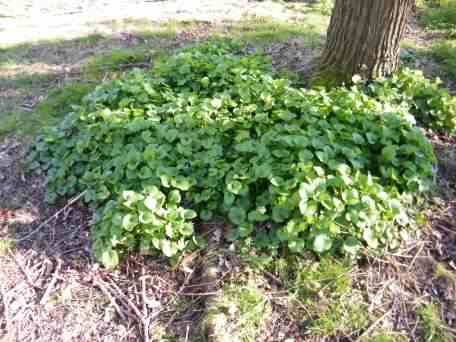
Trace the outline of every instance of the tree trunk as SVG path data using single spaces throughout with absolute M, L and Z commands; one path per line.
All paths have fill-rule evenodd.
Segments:
M 398 69 L 400 53 L 400 42 L 405 32 L 408 15 L 415 0 L 336 0 L 328 31 L 326 44 L 316 76 L 316 83 L 322 82 L 337 83 L 351 80 L 353 75 L 359 75 L 366 79 L 370 79 L 389 75 Z

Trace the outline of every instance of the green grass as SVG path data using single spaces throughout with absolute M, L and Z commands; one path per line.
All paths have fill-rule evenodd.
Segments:
M 220 295 L 216 297 L 213 303 L 208 307 L 206 316 L 203 323 L 203 330 L 211 329 L 210 334 L 217 337 L 213 341 L 233 341 L 243 342 L 254 341 L 257 335 L 264 327 L 271 310 L 271 306 L 265 293 L 256 285 L 254 281 L 244 282 L 238 281 L 225 284 Z M 206 334 L 210 333 L 207 330 Z
M 422 12 L 419 18 L 419 21 L 421 25 L 428 29 L 435 30 L 442 30 L 449 31 L 454 34 L 456 31 L 456 0 L 445 0 L 441 1 L 437 5 L 435 1 L 421 1 L 421 8 Z
M 0 137 L 8 134 L 12 132 L 21 137 L 25 138 L 34 136 L 44 127 L 52 125 L 60 118 L 72 109 L 72 105 L 77 103 L 90 91 L 94 88 L 95 84 L 84 83 L 82 82 L 69 83 L 59 88 L 52 89 L 46 96 L 47 84 L 42 80 L 48 80 L 46 77 L 30 76 L 25 78 L 17 79 L 15 87 L 18 95 L 5 100 L 2 106 L 12 110 L 1 114 L 0 121 Z M 30 111 L 20 110 L 19 103 L 24 99 L 22 95 L 32 93 L 38 95 L 42 93 L 45 98 Z M 42 91 L 41 87 L 44 87 L 44 92 Z M 19 110 L 15 109 L 19 107 Z
M 317 319 L 311 323 L 309 329 L 314 336 L 320 336 L 324 337 L 331 336 L 347 336 L 360 334 L 359 332 L 368 327 L 370 321 L 369 316 L 367 313 L 368 305 L 362 301 L 362 298 L 350 295 L 343 296 L 331 302 L 328 307 L 324 311 L 320 313 Z
M 0 239 L 0 257 L 3 256 L 5 256 L 8 252 L 10 250 L 14 248 L 15 246 L 15 241 L 10 239 Z
M 430 49 L 430 53 L 438 63 L 442 66 L 443 70 L 447 73 L 450 78 L 456 78 L 456 38 L 454 39 L 445 39 L 439 40 L 432 44 Z
M 290 294 L 307 307 L 307 309 L 315 318 L 307 325 L 312 335 L 317 336 L 336 336 L 341 334 L 348 336 L 366 327 L 369 322 L 369 317 L 367 314 L 367 306 L 359 295 L 352 289 L 352 279 L 350 275 L 352 265 L 350 260 L 337 260 L 333 258 L 325 258 L 317 262 L 304 265 L 302 264 L 296 268 L 295 275 L 290 284 Z
M 367 327 L 371 320 L 367 312 L 367 305 L 358 291 L 353 288 L 351 272 L 352 264 L 351 260 L 340 260 L 329 257 L 316 261 L 279 258 L 267 261 L 266 269 L 277 276 L 283 283 L 287 291 L 290 304 L 288 309 L 293 312 L 295 316 L 301 316 L 310 335 L 315 337 L 342 336 L 355 335 Z M 301 311 L 304 306 L 305 310 Z
M 361 342 L 406 342 L 410 340 L 400 333 L 386 330 L 387 329 L 379 329 L 375 331 L 374 331 L 371 336 L 365 336 L 367 337 L 361 339 Z
M 149 61 L 150 55 L 146 46 L 142 46 L 132 49 L 117 49 L 90 57 L 82 68 L 83 75 L 86 79 L 95 80 L 99 80 L 104 75 L 109 73 L 118 72 L 126 69 L 124 66 L 145 64 Z
M 418 307 L 417 312 L 421 325 L 424 341 L 437 342 L 452 342 L 456 340 L 456 335 L 453 330 L 451 330 L 441 318 L 440 315 L 440 309 L 439 305 L 432 303 L 424 304 Z
M 299 299 L 312 305 L 312 300 L 319 297 L 323 292 L 326 298 L 339 298 L 351 291 L 351 278 L 350 276 L 351 264 L 349 260 L 342 261 L 331 258 L 325 258 L 320 261 L 312 263 L 298 263 L 296 266 L 295 277 L 289 281 L 289 285 Z
M 421 0 L 418 5 L 420 9 L 419 22 L 422 27 L 427 31 L 432 31 L 440 37 L 432 40 L 430 46 L 421 47 L 417 50 L 420 55 L 427 55 L 432 57 L 441 67 L 439 71 L 443 73 L 450 78 L 456 78 L 456 0 L 443 0 L 439 1 Z
M 286 41 L 292 37 L 301 37 L 309 47 L 315 47 L 320 45 L 322 35 L 325 31 L 328 24 L 328 18 L 319 14 L 311 13 L 307 15 L 306 20 L 284 22 L 274 20 L 270 18 L 261 18 L 247 19 L 239 22 L 235 22 L 228 26 L 230 29 L 229 33 L 230 37 L 238 38 L 245 41 L 255 43 L 269 43 Z
M 295 1 L 277 0 L 277 2 L 283 3 L 287 9 L 297 12 L 308 14 L 309 13 L 316 13 L 325 16 L 330 16 L 331 12 L 334 5 L 334 0 L 317 0 L 305 2 L 306 1 Z
M 456 286 L 456 273 L 447 269 L 444 264 L 438 262 L 434 270 L 434 277 L 439 278 L 441 278 L 445 279 Z
M 70 83 L 60 88 L 54 89 L 49 92 L 46 98 L 36 106 L 35 111 L 37 114 L 43 117 L 48 117 L 52 120 L 54 118 L 59 118 L 70 111 L 72 110 L 72 105 L 80 103 L 84 96 L 94 89 L 95 83 L 75 82 L 74 83 Z

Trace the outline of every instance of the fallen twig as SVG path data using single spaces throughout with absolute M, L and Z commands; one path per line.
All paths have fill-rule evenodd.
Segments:
M 117 313 L 118 313 L 122 320 L 126 320 L 126 317 L 117 303 L 115 299 L 105 285 L 104 282 L 100 281 L 100 280 L 95 278 L 93 282 L 94 282 L 94 285 L 98 287 L 109 299 L 111 303 L 115 309 Z
M 57 280 L 58 275 L 60 271 L 62 265 L 62 261 L 59 259 L 57 259 L 57 265 L 55 271 L 51 280 L 47 288 L 40 301 L 41 306 L 42 305 L 46 303 L 51 292 L 54 287 Z
M 425 245 L 426 244 L 422 243 L 419 248 L 417 252 L 413 258 L 411 262 L 408 267 L 408 271 L 410 271 L 412 268 L 419 255 L 420 255 Z
M 367 329 L 355 340 L 355 342 L 363 340 L 362 339 L 362 338 L 370 334 L 371 331 L 379 324 L 391 313 L 392 309 L 391 309 L 386 312 L 377 320 Z
M 84 191 L 78 195 L 70 200 L 65 206 L 52 215 L 38 226 L 38 227 L 29 233 L 25 236 L 19 239 L 16 239 L 16 242 L 24 241 L 47 225 L 51 220 L 55 218 L 61 213 L 74 203 L 80 199 L 86 192 L 87 191 Z
M 121 316 L 125 317 L 122 313 L 120 306 L 115 302 L 115 299 L 118 299 L 121 304 L 125 307 L 125 311 L 126 315 L 133 319 L 137 321 L 141 324 L 144 337 L 144 342 L 150 342 L 149 329 L 151 321 L 157 317 L 161 313 L 161 309 L 153 314 L 154 315 L 149 315 L 147 308 L 147 302 L 143 303 L 143 308 L 144 312 L 142 313 L 138 307 L 129 297 L 124 294 L 117 284 L 112 281 L 108 283 L 104 281 L 100 277 L 94 279 L 94 283 L 98 285 L 102 290 L 110 299 L 114 306 Z M 145 282 L 143 279 L 142 284 L 143 288 L 142 289 L 143 296 L 145 296 Z M 145 298 L 143 297 L 143 302 Z
M 10 256 L 18 267 L 18 268 L 24 277 L 25 278 L 25 282 L 33 289 L 35 290 L 37 289 L 41 290 L 41 288 L 39 286 L 35 285 L 35 281 L 32 280 L 29 275 L 26 271 L 21 263 L 17 260 L 15 256 L 11 251 L 12 250 L 8 250 L 8 252 Z

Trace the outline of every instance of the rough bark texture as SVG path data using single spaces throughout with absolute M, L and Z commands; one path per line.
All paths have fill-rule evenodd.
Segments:
M 415 0 L 336 0 L 328 30 L 326 46 L 321 59 L 318 77 L 325 77 L 334 78 L 340 81 L 350 80 L 353 75 L 357 74 L 367 79 L 375 78 L 389 75 L 397 69 L 399 62 L 400 42 L 405 32 L 408 17 Z

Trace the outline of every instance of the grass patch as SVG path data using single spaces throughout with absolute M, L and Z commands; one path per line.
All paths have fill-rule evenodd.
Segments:
M 290 310 L 294 312 L 294 316 L 307 315 L 308 319 L 304 323 L 309 332 L 313 336 L 356 336 L 358 332 L 367 327 L 370 321 L 370 317 L 367 313 L 367 306 L 359 292 L 354 290 L 351 275 L 352 264 L 349 259 L 343 260 L 327 257 L 317 262 L 282 259 L 272 260 L 267 268 L 281 280 L 288 292 L 290 303 Z M 304 307 L 304 312 L 299 312 Z
M 131 49 L 117 49 L 90 57 L 82 68 L 83 77 L 89 80 L 100 80 L 107 74 L 114 74 L 125 70 L 132 67 L 147 67 L 151 57 L 154 51 L 150 51 L 147 46 L 141 46 Z
M 367 313 L 368 305 L 362 301 L 362 298 L 357 296 L 347 295 L 339 298 L 337 301 L 331 302 L 327 309 L 322 312 L 317 319 L 310 324 L 310 330 L 314 336 L 343 336 L 358 335 L 360 331 L 366 328 L 370 321 Z
M 294 37 L 298 37 L 303 38 L 306 44 L 310 47 L 315 47 L 321 44 L 321 38 L 325 31 L 328 24 L 328 18 L 317 14 L 311 13 L 306 20 L 284 22 L 265 17 L 261 18 L 248 19 L 228 25 L 230 29 L 229 33 L 231 37 L 239 38 L 242 40 L 255 43 L 261 43 L 282 42 Z
M 271 309 L 270 305 L 266 296 L 262 290 L 256 287 L 255 282 L 235 282 L 226 284 L 222 290 L 222 294 L 215 298 L 208 309 L 203 325 L 206 334 L 213 337 L 212 341 L 254 341 L 257 335 L 264 327 Z
M 45 99 L 36 106 L 35 112 L 42 118 L 49 118 L 49 121 L 60 117 L 68 112 L 72 110 L 72 105 L 80 103 L 83 97 L 95 88 L 95 83 L 75 82 L 66 85 L 60 88 L 51 90 Z
M 18 102 L 24 99 L 20 95 L 29 91 L 39 94 L 43 92 L 40 88 L 44 87 L 44 94 L 47 89 L 45 83 L 40 83 L 38 78 L 31 76 L 21 81 L 18 79 L 17 88 L 18 95 L 9 99 L 3 105 L 13 110 L 2 114 L 0 125 L 0 136 L 6 135 L 14 131 L 18 136 L 25 137 L 33 136 L 43 128 L 55 124 L 57 120 L 67 113 L 72 110 L 72 105 L 80 102 L 82 98 L 94 88 L 95 84 L 91 83 L 81 82 L 70 83 L 50 91 L 44 100 L 38 103 L 34 109 L 30 111 L 14 111 L 18 106 Z M 30 79 L 30 83 L 26 83 L 28 79 Z
M 405 336 L 397 332 L 390 331 L 383 329 L 378 329 L 380 330 L 374 332 L 371 336 L 361 339 L 361 342 L 405 342 L 409 341 Z
M 290 280 L 288 280 L 290 287 L 298 299 L 311 306 L 315 305 L 314 299 L 318 298 L 323 294 L 325 298 L 339 298 L 351 291 L 351 280 L 350 276 L 351 264 L 349 260 L 341 261 L 331 258 L 324 258 L 320 262 L 308 263 L 298 263 L 294 272 L 295 276 Z
M 93 34 L 88 36 L 70 40 L 55 39 L 30 43 L 19 44 L 11 46 L 4 46 L 0 45 L 0 70 L 8 66 L 19 65 L 27 65 L 35 63 L 45 63 L 51 65 L 56 65 L 72 63 L 80 60 L 86 56 L 88 50 L 97 51 L 100 49 L 107 49 L 110 47 L 120 46 L 120 42 L 116 39 L 105 37 L 99 34 Z
M 428 29 L 437 30 L 443 30 L 448 31 L 452 34 L 456 34 L 456 0 L 446 0 L 444 1 L 439 1 L 439 4 L 429 1 L 421 1 L 421 6 L 422 12 L 419 18 L 419 21 L 421 25 Z
M 430 49 L 430 53 L 434 58 L 442 67 L 445 72 L 452 78 L 456 78 L 456 39 L 444 39 L 436 42 L 432 45 Z
M 456 340 L 456 335 L 446 324 L 440 317 L 440 307 L 436 304 L 430 303 L 421 305 L 417 310 L 417 314 L 420 320 L 424 341 L 441 342 L 451 342 Z
M 306 14 L 315 13 L 325 16 L 329 16 L 331 14 L 334 4 L 334 0 L 324 0 L 302 1 L 289 1 L 283 0 L 278 2 L 284 3 L 286 8 L 293 11 Z
M 456 273 L 453 272 L 447 269 L 444 264 L 440 263 L 438 263 L 435 268 L 434 273 L 434 277 L 438 278 L 442 278 L 445 279 L 451 283 L 456 285 Z
M 15 245 L 15 241 L 10 239 L 0 239 L 0 257 L 3 256 L 5 256 L 8 252 L 9 250 L 13 249 Z

